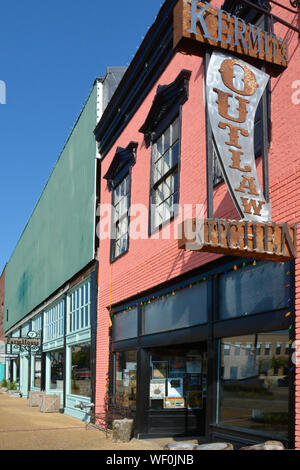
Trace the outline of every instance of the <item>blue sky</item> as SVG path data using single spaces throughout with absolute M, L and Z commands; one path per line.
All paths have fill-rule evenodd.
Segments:
M 80 111 L 90 91 L 95 78 L 103 76 L 107 66 L 128 66 L 149 27 L 155 19 L 163 0 L 135 0 L 119 1 L 87 0 L 53 0 L 49 2 L 33 0 L 16 0 L 12 2 L 2 2 L 1 7 L 0 32 L 0 80 L 6 83 L 6 104 L 0 104 L 0 166 L 1 170 L 0 199 L 1 220 L 0 243 L 0 273 L 9 259 Z

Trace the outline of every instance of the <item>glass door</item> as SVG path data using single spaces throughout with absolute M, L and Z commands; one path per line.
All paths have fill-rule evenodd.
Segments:
M 155 427 L 155 416 L 162 427 L 169 429 L 170 425 L 177 429 L 178 433 L 192 433 L 200 435 L 204 434 L 205 428 L 205 414 L 207 383 L 207 355 L 204 347 L 197 345 L 180 346 L 172 347 L 153 348 L 150 352 L 150 377 L 149 404 L 150 426 Z

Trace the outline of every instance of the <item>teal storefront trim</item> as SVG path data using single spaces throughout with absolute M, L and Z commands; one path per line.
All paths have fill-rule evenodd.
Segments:
M 0 381 L 2 381 L 5 377 L 5 367 L 3 363 L 0 363 Z
M 90 343 L 91 339 L 91 334 L 89 327 L 73 333 L 69 333 L 66 339 L 66 400 L 65 413 L 80 420 L 84 422 L 89 422 L 90 418 L 89 414 L 90 408 L 82 410 L 75 407 L 81 404 L 86 405 L 91 405 L 91 400 L 89 397 L 72 394 L 72 350 L 72 346 L 79 346 L 85 343 Z
M 29 358 L 28 354 L 21 354 L 20 357 L 20 392 L 22 395 L 22 397 L 26 398 L 28 397 L 29 389 L 29 375 L 28 377 L 29 371 Z
M 46 367 L 46 376 L 45 393 L 48 395 L 60 395 L 60 401 L 62 407 L 63 403 L 64 385 L 63 380 L 57 379 L 55 383 L 56 388 L 52 388 L 55 386 L 51 384 L 52 380 L 51 379 L 51 369 L 52 355 L 57 353 L 58 351 L 63 352 L 63 339 L 53 341 L 54 345 L 53 349 L 48 349 L 50 346 L 42 348 L 47 351 L 45 369 Z

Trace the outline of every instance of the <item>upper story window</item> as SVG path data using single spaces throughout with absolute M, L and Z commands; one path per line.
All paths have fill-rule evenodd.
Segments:
M 112 201 L 113 209 L 113 219 L 114 241 L 112 251 L 112 259 L 115 259 L 128 250 L 129 242 L 129 202 L 130 178 L 128 173 L 117 187 L 113 191 Z
M 151 164 L 150 187 L 150 210 L 149 229 L 150 233 L 160 227 L 166 222 L 176 215 L 176 207 L 179 201 L 179 177 L 180 143 L 181 108 L 188 98 L 188 88 L 191 72 L 186 70 L 182 70 L 175 80 L 169 85 L 158 86 L 157 92 L 146 120 L 140 130 L 144 134 L 146 146 L 151 146 Z
M 78 286 L 72 291 L 68 295 L 67 305 L 68 313 L 69 324 L 68 328 L 70 333 L 90 327 L 90 316 L 91 294 L 90 292 L 91 288 L 91 284 L 90 279 Z
M 21 332 L 21 337 L 27 337 L 28 332 L 30 331 L 30 326 L 28 322 L 26 325 L 22 327 Z
M 114 158 L 104 178 L 107 180 L 109 189 L 112 193 L 112 209 L 111 240 L 111 247 L 110 260 L 112 262 L 128 251 L 129 245 L 129 226 L 130 220 L 129 216 L 130 202 L 131 172 L 131 167 L 135 164 L 137 144 L 136 142 L 132 142 L 125 148 L 118 147 Z
M 177 117 L 173 122 L 162 134 L 157 141 L 153 143 L 151 151 L 151 184 L 150 193 L 151 213 L 152 221 L 151 225 L 154 229 L 160 226 L 174 215 L 174 209 L 176 204 L 178 204 L 178 174 L 179 152 L 179 118 Z
M 41 332 L 42 328 L 42 314 L 40 314 L 32 320 L 32 331 L 34 331 L 38 333 L 39 334 Z
M 64 299 L 57 302 L 44 312 L 44 336 L 45 334 L 44 340 L 45 342 L 54 340 L 60 338 L 64 335 L 64 307 L 65 303 Z

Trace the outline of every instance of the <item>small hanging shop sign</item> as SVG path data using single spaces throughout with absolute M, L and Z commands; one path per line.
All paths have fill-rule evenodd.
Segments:
M 40 345 L 40 339 L 21 338 L 6 338 L 6 344 L 10 345 L 25 346 L 34 346 L 39 347 Z
M 264 31 L 260 28 L 251 24 L 247 24 L 244 20 L 223 10 L 212 6 L 208 3 L 195 0 L 179 0 L 174 9 L 174 30 L 173 45 L 176 50 L 203 55 L 208 46 L 213 46 L 231 52 L 254 59 L 256 61 L 264 61 L 268 73 L 273 76 L 278 76 L 288 65 L 288 48 L 287 43 L 284 39 L 279 39 L 273 34 Z
M 38 338 L 38 333 L 35 331 L 30 331 L 27 333 L 27 337 L 15 338 L 17 337 L 7 338 L 6 339 L 6 344 L 15 346 L 14 347 L 14 349 L 19 348 L 19 352 L 28 352 L 35 353 L 39 352 L 41 345 L 41 340 L 42 339 Z

